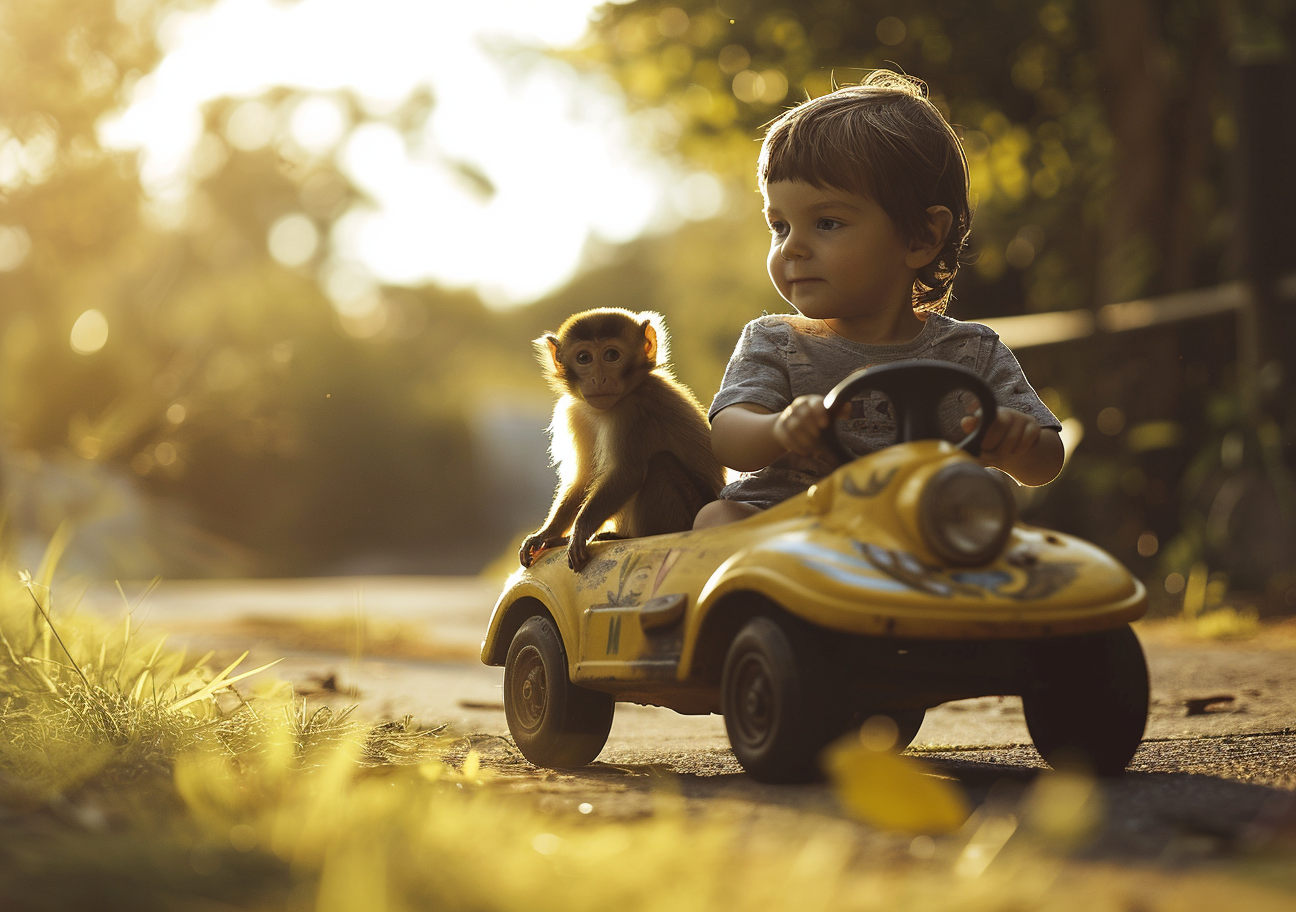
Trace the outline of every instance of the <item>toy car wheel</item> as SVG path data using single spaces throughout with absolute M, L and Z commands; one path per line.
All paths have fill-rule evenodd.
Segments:
M 1115 775 L 1124 770 L 1142 739 L 1148 714 L 1149 688 L 1145 657 L 1134 632 L 1127 625 L 1113 631 L 1060 638 L 1043 643 L 1033 662 L 1033 684 L 1022 696 L 1026 722 L 1038 752 L 1051 767 L 1080 764 L 1098 775 Z
M 582 767 L 594 760 L 605 744 L 613 719 L 614 701 L 611 695 L 583 688 L 570 683 L 565 652 L 559 633 L 550 619 L 534 615 L 523 623 L 512 640 L 506 657 L 504 679 L 504 706 L 509 730 L 522 754 L 535 765 L 550 768 Z
M 814 662 L 800 630 L 767 617 L 757 617 L 747 623 L 732 641 L 724 663 L 721 682 L 722 709 L 731 747 L 744 770 L 762 782 L 798 782 L 815 780 L 821 776 L 816 759 L 833 734 L 822 721 L 819 701 L 822 696 L 813 676 Z

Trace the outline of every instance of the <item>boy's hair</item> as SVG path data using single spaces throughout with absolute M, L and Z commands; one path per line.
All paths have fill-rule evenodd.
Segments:
M 952 128 L 928 98 L 923 82 L 888 70 L 876 70 L 859 85 L 845 86 L 796 106 L 770 123 L 764 139 L 758 163 L 758 180 L 762 193 L 774 181 L 801 181 L 817 187 L 832 187 L 871 198 L 881 206 L 907 241 L 921 236 L 926 228 L 926 209 L 936 205 L 947 207 L 954 217 L 944 246 L 929 265 L 921 269 L 913 293 L 915 311 L 944 313 L 959 265 L 958 257 L 966 242 L 971 220 L 966 156 Z

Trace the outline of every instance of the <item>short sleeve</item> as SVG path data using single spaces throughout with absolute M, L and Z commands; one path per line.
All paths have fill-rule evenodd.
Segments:
M 996 335 L 991 346 L 985 346 L 983 350 L 988 351 L 986 364 L 978 371 L 993 391 L 999 405 L 1023 412 L 1036 419 L 1042 427 L 1061 430 L 1061 423 L 1044 404 L 1026 378 L 1014 354 Z
M 775 412 L 783 411 L 792 401 L 787 352 L 792 343 L 786 325 L 769 325 L 764 321 L 758 320 L 747 324 L 727 365 L 721 386 L 711 405 L 708 417 L 712 421 L 717 413 L 728 406 L 740 403 L 756 404 Z

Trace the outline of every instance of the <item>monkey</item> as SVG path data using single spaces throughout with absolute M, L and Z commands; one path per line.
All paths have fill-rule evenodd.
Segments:
M 567 563 L 574 571 L 581 571 L 589 561 L 588 544 L 608 519 L 614 519 L 615 532 L 597 538 L 630 538 L 688 530 L 701 506 L 717 498 L 725 473 L 712 451 L 706 413 L 688 388 L 676 380 L 668 365 L 668 336 L 661 315 L 651 312 L 636 313 L 620 308 L 596 308 L 573 315 L 554 333 L 545 333 L 532 343 L 550 386 L 558 396 L 549 432 L 560 481 L 545 525 L 524 540 L 519 553 L 521 565 L 528 567 L 542 549 L 567 544 Z

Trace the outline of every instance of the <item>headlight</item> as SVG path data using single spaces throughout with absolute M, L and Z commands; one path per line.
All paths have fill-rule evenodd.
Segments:
M 1006 543 L 1016 519 L 1015 502 L 1007 486 L 985 469 L 970 462 L 956 462 L 938 471 L 927 484 L 920 501 L 920 527 L 926 543 L 939 558 L 961 566 L 987 563 L 1001 552 Z

